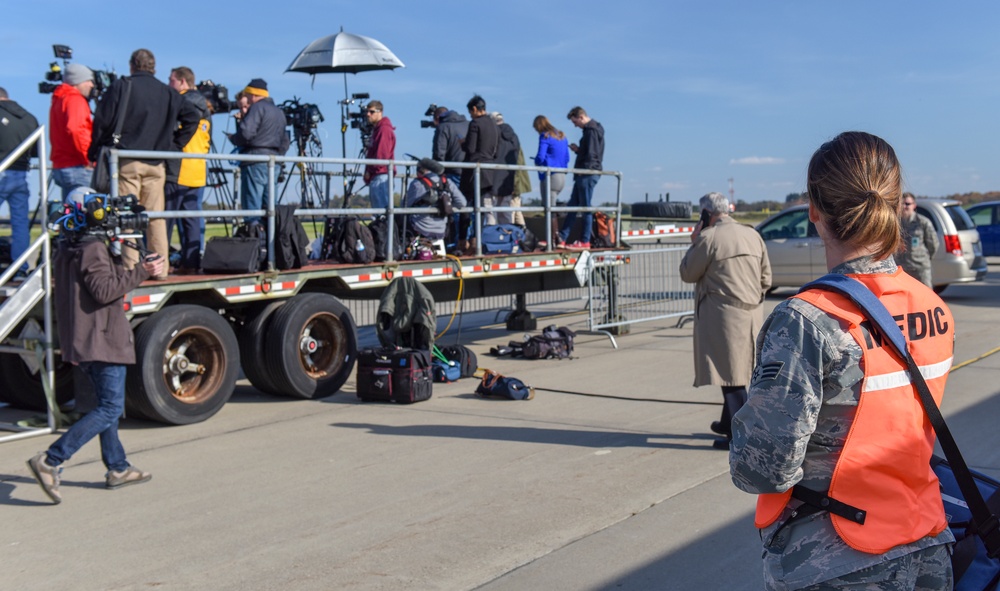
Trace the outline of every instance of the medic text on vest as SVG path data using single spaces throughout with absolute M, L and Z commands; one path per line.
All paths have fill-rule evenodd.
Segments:
M 930 337 L 943 336 L 949 332 L 949 323 L 945 320 L 946 314 L 943 308 L 937 307 L 932 310 L 917 312 L 911 312 L 904 315 L 894 315 L 893 317 L 907 341 L 911 342 Z M 878 331 L 872 329 L 871 323 L 866 320 L 860 323 L 868 350 L 882 346 L 882 338 Z

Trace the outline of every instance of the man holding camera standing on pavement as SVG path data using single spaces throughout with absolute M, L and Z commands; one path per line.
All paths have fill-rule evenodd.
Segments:
M 130 56 L 130 76 L 121 78 L 114 82 L 98 105 L 94 121 L 92 141 L 88 154 L 90 161 L 97 162 L 100 148 L 106 146 L 127 150 L 178 151 L 189 142 L 195 131 L 200 115 L 191 103 L 183 99 L 180 94 L 155 77 L 155 58 L 151 51 L 139 48 Z M 165 211 L 164 187 L 166 173 L 163 159 L 121 159 L 120 164 L 119 195 L 133 194 L 137 196 L 140 204 L 149 211 Z M 170 257 L 165 218 L 150 220 L 146 235 L 147 247 L 166 261 Z M 140 260 L 136 249 L 128 249 L 122 252 L 126 268 L 131 269 Z M 120 111 L 124 113 L 120 137 L 114 138 L 117 120 Z M 164 268 L 162 274 L 155 275 L 153 279 L 165 279 L 168 271 Z
M 88 195 L 89 189 L 79 188 L 70 193 L 69 199 L 87 221 L 83 224 L 75 222 L 63 224 L 55 260 L 55 310 L 58 320 L 59 342 L 63 361 L 77 366 L 91 380 L 98 405 L 76 422 L 45 451 L 28 460 L 30 470 L 47 496 L 56 504 L 61 502 L 60 484 L 62 465 L 94 437 L 99 437 L 103 464 L 107 467 L 106 488 L 113 489 L 148 481 L 152 475 L 130 465 L 118 436 L 118 422 L 124 411 L 126 366 L 135 363 L 133 333 L 123 307 L 123 296 L 148 278 L 166 274 L 166 260 L 155 255 L 149 255 L 142 264 L 126 271 L 122 264 L 122 257 L 112 254 L 100 221 L 86 212 L 99 202 Z
M 366 110 L 367 119 L 373 129 L 366 154 L 366 159 L 393 160 L 396 141 L 393 127 L 389 118 L 383 115 L 383 104 L 377 100 L 373 100 L 368 103 Z M 383 164 L 369 164 L 365 166 L 364 181 L 369 187 L 369 195 L 372 208 L 387 208 L 392 195 L 388 180 L 388 166 Z
M 286 115 L 274 103 L 269 94 L 266 81 L 258 78 L 252 80 L 242 91 L 249 101 L 249 108 L 241 118 L 236 133 L 227 135 L 233 145 L 240 148 L 240 154 L 267 155 L 283 156 L 291 145 L 286 129 Z M 268 162 L 240 162 L 241 184 L 240 196 L 242 209 L 264 209 L 266 205 L 265 198 L 268 187 Z M 260 217 L 248 216 L 246 222 L 260 221 Z

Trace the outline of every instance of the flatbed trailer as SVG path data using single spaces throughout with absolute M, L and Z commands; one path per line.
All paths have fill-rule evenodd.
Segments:
M 201 422 L 219 411 L 232 395 L 240 370 L 257 389 L 268 393 L 299 398 L 321 398 L 339 391 L 353 372 L 358 350 L 357 325 L 343 300 L 376 299 L 395 277 L 411 277 L 425 284 L 438 301 L 554 290 L 581 286 L 586 277 L 583 268 L 589 252 L 556 251 L 525 253 L 351 265 L 312 261 L 301 269 L 242 274 L 171 276 L 161 281 L 147 281 L 126 295 L 123 304 L 134 328 L 137 363 L 128 369 L 126 411 L 129 415 L 174 425 Z M 0 353 L 0 400 L 44 410 L 45 405 L 40 373 L 29 354 Z M 58 342 L 56 346 L 55 385 L 57 402 L 64 403 L 73 398 L 72 368 L 58 361 Z M 44 310 L 40 301 L 12 334 L 15 339 L 38 333 Z M 0 295 L 0 305 L 17 290 L 9 288 Z

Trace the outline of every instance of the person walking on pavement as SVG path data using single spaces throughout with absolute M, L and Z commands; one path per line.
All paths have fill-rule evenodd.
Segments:
M 683 281 L 695 284 L 694 354 L 695 372 L 694 386 L 715 385 L 722 387 L 723 405 L 720 420 L 711 424 L 711 430 L 725 437 L 712 443 L 716 449 L 728 449 L 731 438 L 731 418 L 746 400 L 746 389 L 753 371 L 754 343 L 763 321 L 762 307 L 764 296 L 771 286 L 771 269 L 765 245 L 759 233 L 751 227 L 739 223 L 729 216 L 729 200 L 721 193 L 710 193 L 699 199 L 703 217 L 692 234 L 692 243 L 680 264 L 680 276 Z

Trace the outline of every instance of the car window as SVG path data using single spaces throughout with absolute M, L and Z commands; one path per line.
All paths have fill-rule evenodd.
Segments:
M 808 219 L 808 209 L 802 209 L 788 212 L 773 219 L 760 227 L 759 231 L 764 240 L 768 240 L 794 238 L 803 238 L 816 235 L 815 229 Z
M 964 209 L 960 205 L 957 204 L 944 207 L 952 219 L 958 231 L 971 230 L 975 228 L 975 224 Z
M 994 207 L 983 207 L 971 210 L 968 212 L 970 217 L 977 226 L 990 225 L 994 224 L 993 223 L 992 215 Z
M 917 213 L 929 219 L 934 227 L 936 232 L 941 233 L 942 231 L 939 223 L 937 218 L 930 211 L 924 207 L 918 205 L 916 209 Z

